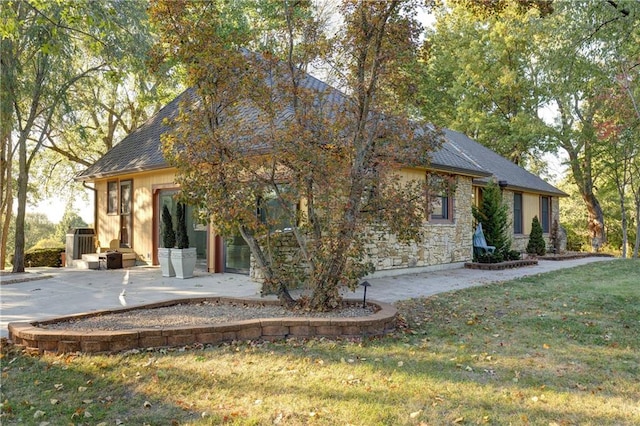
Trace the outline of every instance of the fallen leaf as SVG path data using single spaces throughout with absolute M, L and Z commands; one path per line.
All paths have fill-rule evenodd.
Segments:
M 458 424 L 463 422 L 464 421 L 464 417 L 460 417 L 456 419 L 452 422 L 455 424 Z
M 410 418 L 414 419 L 415 418 L 419 416 L 421 414 L 422 410 L 418 410 L 418 411 L 410 413 Z
M 90 418 L 93 416 L 87 411 L 84 412 L 84 417 L 86 418 Z
M 146 408 L 150 408 L 152 405 L 149 401 L 145 401 L 143 404 L 144 407 Z
M 87 389 L 87 387 L 81 386 L 78 387 L 78 392 L 85 392 Z
M 43 417 L 47 414 L 44 411 L 38 410 L 34 413 L 33 417 L 34 419 L 38 419 Z
M 64 387 L 64 385 L 62 384 L 54 384 L 54 388 L 57 390 L 62 390 Z
M 59 400 L 55 399 L 50 399 L 50 401 L 51 405 L 55 405 L 59 404 Z

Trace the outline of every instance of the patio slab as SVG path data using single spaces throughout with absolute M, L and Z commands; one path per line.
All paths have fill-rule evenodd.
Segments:
M 28 268 L 28 274 L 20 274 L 21 282 L 14 282 L 8 274 L 0 275 L 0 337 L 8 337 L 8 322 L 37 321 L 82 312 L 89 312 L 151 303 L 174 299 L 200 297 L 217 297 L 260 298 L 260 285 L 250 280 L 248 276 L 235 274 L 211 274 L 198 270 L 192 279 L 164 278 L 158 267 L 135 267 L 130 269 L 108 270 L 78 270 L 66 268 Z M 389 271 L 367 279 L 371 285 L 367 291 L 367 299 L 390 303 L 400 300 L 431 295 L 474 286 L 478 286 L 595 262 L 612 262 L 612 258 L 588 257 L 580 259 L 561 261 L 548 261 L 540 260 L 538 265 L 500 271 L 481 271 L 462 268 L 414 273 L 407 273 L 407 269 L 395 271 L 404 274 L 396 275 Z M 354 292 L 344 292 L 345 297 L 362 299 L 364 289 L 360 287 Z

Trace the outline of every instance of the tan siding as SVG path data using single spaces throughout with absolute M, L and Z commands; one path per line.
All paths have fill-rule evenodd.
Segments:
M 133 232 L 132 249 L 140 256 L 141 260 L 150 263 L 153 252 L 153 235 L 155 231 L 153 224 L 153 186 L 172 184 L 174 177 L 174 171 L 165 171 L 135 174 L 120 176 L 118 180 L 133 180 Z M 108 215 L 106 211 L 107 201 L 107 182 L 113 179 L 106 179 L 96 182 L 96 192 L 98 199 L 98 238 L 101 247 L 109 247 L 110 240 L 119 239 L 120 215 Z
M 414 169 L 404 168 L 400 170 L 399 174 L 401 182 L 408 182 L 412 180 L 424 181 L 426 178 L 426 170 Z
M 537 215 L 539 220 L 539 195 L 537 194 L 523 193 L 523 228 L 524 234 L 529 235 L 531 232 L 531 228 L 532 220 Z
M 119 215 L 107 215 L 107 200 L 108 196 L 107 191 L 107 184 L 108 180 L 104 180 L 96 183 L 96 195 L 98 198 L 98 225 L 97 238 L 99 247 L 108 248 L 112 239 L 119 239 Z

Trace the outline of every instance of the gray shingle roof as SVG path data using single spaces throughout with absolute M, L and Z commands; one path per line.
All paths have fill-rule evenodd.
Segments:
M 538 176 L 511 162 L 488 148 L 473 140 L 461 133 L 446 129 L 444 131 L 448 143 L 456 147 L 474 162 L 490 173 L 499 181 L 507 181 L 507 188 L 533 191 L 546 194 L 558 196 L 566 196 L 568 195 L 545 181 Z M 489 177 L 483 178 L 473 181 L 480 185 L 488 183 Z
M 445 140 L 440 149 L 432 154 L 431 167 L 437 170 L 447 171 L 473 176 L 477 184 L 485 184 L 492 175 L 498 180 L 507 180 L 509 188 L 527 190 L 561 196 L 567 195 L 537 176 L 512 163 L 494 152 L 460 133 L 444 129 Z M 182 101 L 195 102 L 196 96 L 194 89 L 187 89 L 157 113 L 140 127 L 126 137 L 91 166 L 77 176 L 78 180 L 85 181 L 136 172 L 156 170 L 169 167 L 164 158 L 161 149 L 160 135 L 170 129 L 163 123 L 165 119 L 175 116 Z M 327 95 L 324 100 L 330 103 L 342 103 L 346 100 L 343 94 L 320 80 L 307 74 L 302 85 Z M 241 106 L 238 112 L 244 121 L 250 121 L 258 111 L 248 106 Z M 283 121 L 288 114 L 286 110 L 282 114 Z
M 170 129 L 164 124 L 164 120 L 173 116 L 177 113 L 180 102 L 196 96 L 192 89 L 187 89 L 159 111 L 141 126 L 126 137 L 92 165 L 78 175 L 75 179 L 83 181 L 135 172 L 154 170 L 168 167 L 161 150 L 160 135 Z

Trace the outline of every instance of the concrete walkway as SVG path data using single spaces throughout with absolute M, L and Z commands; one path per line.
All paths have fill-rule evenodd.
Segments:
M 158 267 L 136 267 L 131 269 L 111 270 L 79 270 L 64 268 L 29 268 L 26 274 L 2 274 L 0 278 L 0 337 L 7 337 L 7 326 L 9 322 L 38 320 L 70 314 L 138 305 L 171 299 L 205 296 L 219 296 L 260 298 L 260 285 L 250 280 L 248 276 L 233 274 L 211 274 L 197 271 L 192 279 L 163 278 Z M 368 279 L 371 284 L 367 292 L 367 298 L 387 302 L 424 296 L 523 277 L 595 262 L 611 261 L 611 258 L 590 257 L 581 259 L 561 261 L 540 261 L 539 265 L 501 271 L 490 271 L 472 270 L 462 268 L 385 277 L 375 277 Z M 361 299 L 363 290 L 361 286 L 355 293 L 347 292 L 344 297 Z

